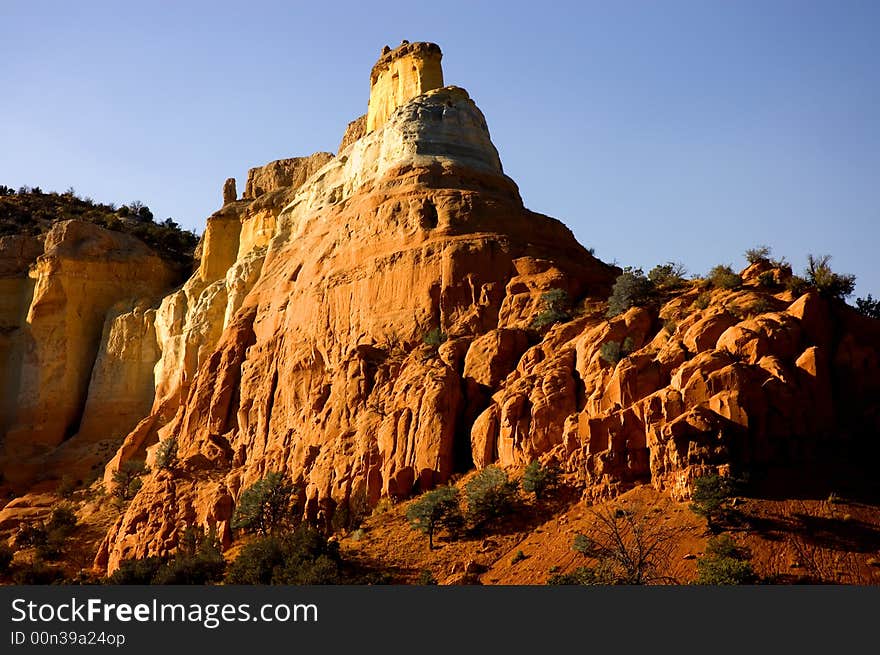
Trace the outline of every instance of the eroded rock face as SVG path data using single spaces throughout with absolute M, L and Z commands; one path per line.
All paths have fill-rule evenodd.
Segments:
M 278 160 L 257 168 L 253 168 L 248 171 L 246 186 L 243 198 L 249 200 L 255 199 L 267 193 L 287 187 L 298 187 L 316 171 L 329 161 L 334 156 L 330 153 L 320 152 L 307 157 L 300 157 Z
M 4 434 L 0 467 L 11 484 L 24 484 L 46 465 L 41 459 L 79 430 L 88 395 L 92 369 L 101 347 L 105 323 L 113 307 L 122 302 L 151 304 L 173 285 L 177 273 L 141 242 L 125 234 L 109 231 L 89 223 L 66 221 L 56 224 L 46 236 L 42 252 L 29 267 L 29 281 L 21 285 L 15 310 L 20 312 L 19 320 L 12 325 L 16 340 L 4 357 L 5 391 L 15 399 L 7 404 L 0 432 Z M 91 397 L 92 413 L 114 415 L 114 425 L 125 433 L 137 420 L 137 415 L 142 412 L 142 396 L 132 404 L 125 405 L 128 392 L 123 381 L 119 391 L 109 389 L 99 383 Z M 134 384 L 133 395 L 143 394 L 146 384 Z
M 221 480 L 232 497 L 270 470 L 286 470 L 304 488 L 307 516 L 315 517 L 322 502 L 330 497 L 340 504 L 362 495 L 374 503 L 381 495 L 404 496 L 447 480 L 454 470 L 472 467 L 468 421 L 487 403 L 487 392 L 512 370 L 528 344 L 522 325 L 530 325 L 542 294 L 559 284 L 576 295 L 608 293 L 616 271 L 590 256 L 559 221 L 524 210 L 514 182 L 504 176 L 481 113 L 463 90 L 451 87 L 424 94 L 397 109 L 380 128 L 354 142 L 307 180 L 277 217 L 275 232 L 265 251 L 252 287 L 238 296 L 240 307 L 209 324 L 227 323 L 215 346 L 203 349 L 173 418 L 156 436 L 177 435 L 182 469 Z M 180 529 L 176 513 L 155 526 L 157 512 L 146 510 L 138 495 L 116 529 L 119 536 L 145 532 L 147 542 Z M 111 532 L 99 563 L 114 568 L 120 560 L 146 550 Z M 147 478 L 142 495 L 152 503 L 180 503 L 181 485 Z M 437 327 L 449 338 L 439 349 L 423 344 L 423 337 Z M 239 259 L 229 270 L 246 270 L 247 257 Z M 208 500 L 194 518 L 206 521 Z M 230 285 L 224 284 L 222 305 L 228 306 Z M 544 402 L 553 406 L 557 396 L 548 391 Z M 172 315 L 164 301 L 158 315 Z M 562 393 L 574 400 L 574 385 Z

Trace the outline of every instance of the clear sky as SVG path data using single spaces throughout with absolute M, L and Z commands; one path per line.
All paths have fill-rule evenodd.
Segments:
M 880 294 L 880 36 L 880 3 L 872 1 L 799 1 L 457 2 L 261 2 L 158 2 L 3 0 L 0 4 L 0 184 L 76 192 L 103 202 L 145 201 L 160 220 L 168 216 L 201 233 L 206 217 L 220 206 L 223 179 L 236 176 L 241 193 L 248 168 L 279 158 L 336 149 L 347 122 L 366 112 L 370 69 L 384 45 L 397 46 L 402 39 L 435 41 L 442 47 L 446 82 L 465 87 L 482 109 L 507 172 L 518 184 L 527 206 L 565 221 L 583 244 L 607 261 L 645 267 L 676 259 L 698 274 L 721 262 L 743 267 L 743 250 L 763 242 L 802 269 L 807 253 L 832 253 L 834 270 L 858 275 L 857 295 Z

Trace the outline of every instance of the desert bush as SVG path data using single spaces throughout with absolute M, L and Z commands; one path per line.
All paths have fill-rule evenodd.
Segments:
M 649 271 L 647 278 L 656 288 L 667 289 L 674 289 L 682 286 L 685 282 L 685 277 L 687 274 L 687 269 L 683 264 L 675 262 L 666 262 L 668 263 L 658 265 Z
M 168 469 L 173 468 L 177 461 L 178 442 L 176 436 L 170 436 L 160 442 L 157 448 L 155 458 L 155 466 L 159 469 Z
M 532 327 L 536 329 L 541 329 L 557 323 L 568 321 L 571 317 L 571 301 L 568 294 L 565 290 L 558 288 L 554 288 L 542 294 L 541 298 L 544 309 L 532 322 Z
M 291 516 L 292 504 L 295 488 L 281 472 L 271 472 L 242 492 L 233 514 L 232 523 L 233 528 L 255 533 L 266 534 L 282 526 Z
M 699 294 L 692 304 L 692 308 L 693 307 L 700 310 L 706 309 L 709 305 L 711 301 L 711 292 L 704 292 Z
M 191 525 L 185 529 L 180 541 L 177 552 L 173 557 L 158 568 L 152 579 L 152 584 L 201 585 L 222 581 L 226 565 L 219 540 L 214 529 L 207 530 Z
M 152 584 L 162 567 L 167 564 L 167 558 L 154 556 L 145 558 L 123 560 L 113 574 L 107 578 L 106 583 L 116 585 L 147 585 Z
M 626 337 L 622 343 L 612 340 L 602 344 L 599 351 L 601 359 L 614 366 L 622 359 L 631 353 L 634 347 L 634 340 L 630 337 Z
M 458 490 L 451 485 L 438 488 L 427 492 L 411 503 L 407 510 L 406 515 L 413 529 L 418 529 L 427 535 L 428 539 L 429 550 L 433 549 L 433 538 L 437 528 L 446 528 L 454 532 L 462 526 L 462 516 L 459 504 Z
M 499 518 L 510 513 L 515 507 L 518 483 L 508 479 L 506 472 L 495 466 L 488 466 L 479 472 L 465 487 L 467 500 L 466 519 L 474 530 L 479 530 L 483 529 Z
M 830 255 L 815 256 L 811 254 L 808 257 L 808 265 L 805 273 L 809 282 L 816 287 L 820 294 L 832 298 L 841 299 L 851 295 L 855 288 L 856 277 L 852 275 L 839 274 L 832 271 L 829 263 L 831 259 Z
M 515 564 L 528 558 L 522 550 L 518 550 L 515 554 L 511 559 L 511 565 L 515 565 Z
M 747 561 L 750 556 L 747 550 L 739 547 L 729 535 L 724 534 L 709 539 L 704 555 L 697 560 L 697 575 L 696 584 L 705 585 L 738 585 L 753 582 L 755 577 L 751 564 Z
M 266 585 L 271 584 L 293 585 L 336 584 L 341 581 L 340 560 L 337 542 L 329 542 L 317 530 L 303 523 L 292 532 L 271 534 L 259 537 L 246 544 L 229 568 L 226 578 L 228 584 Z
M 865 316 L 875 319 L 880 319 L 880 299 L 874 299 L 870 293 L 864 298 L 856 298 L 856 307 L 859 312 Z
M 714 529 L 728 517 L 728 505 L 735 491 L 735 482 L 728 477 L 713 474 L 707 476 L 703 476 L 695 479 L 692 494 L 691 510 L 707 519 L 707 523 L 710 529 Z
M 573 571 L 569 573 L 557 573 L 551 576 L 546 583 L 549 585 L 604 585 L 610 583 L 593 567 L 582 566 L 577 568 Z
M 429 346 L 436 349 L 447 340 L 447 335 L 438 326 L 429 331 L 423 338 L 424 343 Z
M 800 296 L 806 292 L 810 287 L 810 282 L 802 277 L 795 275 L 791 275 L 786 281 L 785 285 L 786 289 L 796 296 Z
M 122 464 L 118 470 L 113 474 L 112 479 L 114 484 L 113 491 L 114 495 L 122 501 L 127 501 L 134 497 L 142 485 L 141 476 L 147 473 L 148 470 L 143 460 L 128 460 Z
M 712 268 L 707 277 L 713 287 L 721 289 L 734 289 L 738 287 L 742 284 L 742 279 L 730 266 L 724 265 L 719 265 Z
M 525 469 L 522 481 L 522 489 L 528 493 L 533 493 L 536 500 L 541 500 L 547 492 L 555 486 L 558 475 L 556 468 L 552 466 L 542 466 L 539 461 L 534 460 Z
M 660 514 L 640 505 L 629 509 L 614 509 L 607 506 L 592 511 L 594 521 L 589 535 L 579 534 L 575 536 L 572 548 L 586 557 L 595 560 L 595 565 L 581 569 L 577 576 L 585 582 L 568 582 L 576 584 L 618 584 L 637 585 L 675 583 L 672 555 L 678 539 L 683 532 L 681 528 L 668 527 Z
M 765 245 L 760 245 L 746 250 L 744 254 L 745 259 L 749 264 L 764 263 L 769 263 L 770 261 L 771 248 Z
M 774 275 L 772 271 L 765 271 L 758 276 L 758 282 L 762 287 L 770 289 L 774 288 L 778 286 Z
M 616 280 L 612 289 L 612 293 L 608 300 L 608 305 L 606 316 L 610 318 L 618 315 L 635 306 L 643 305 L 652 300 L 654 292 L 654 285 L 644 274 L 642 269 L 638 268 L 626 267 Z

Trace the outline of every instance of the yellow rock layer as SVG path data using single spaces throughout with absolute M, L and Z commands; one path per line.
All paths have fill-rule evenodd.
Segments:
M 401 46 L 382 55 L 371 72 L 371 86 L 366 129 L 368 133 L 382 126 L 393 111 L 408 101 L 426 92 L 444 86 L 441 62 L 442 53 L 437 45 L 423 42 L 409 43 L 404 42 Z

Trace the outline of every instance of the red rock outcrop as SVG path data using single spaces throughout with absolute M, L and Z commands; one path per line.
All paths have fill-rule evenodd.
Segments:
M 193 496 L 193 475 L 223 480 L 223 489 L 232 496 L 270 470 L 286 470 L 305 490 L 307 515 L 315 517 L 324 498 L 344 503 L 359 495 L 374 502 L 383 494 L 402 496 L 447 480 L 454 470 L 471 467 L 470 422 L 529 345 L 526 330 L 542 307 L 541 295 L 558 286 L 573 296 L 606 296 L 617 271 L 593 258 L 560 222 L 524 209 L 515 184 L 503 174 L 483 117 L 464 90 L 450 86 L 418 96 L 394 111 L 381 127 L 353 142 L 307 180 L 294 194 L 278 217 L 256 279 L 226 321 L 215 346 L 208 337 L 180 395 L 175 416 L 144 444 L 173 435 L 179 440 L 180 473 L 149 477 L 117 527 L 109 535 L 99 563 L 113 569 L 121 559 L 154 550 L 140 544 L 161 543 L 184 527 L 178 516 L 147 509 L 140 498 L 177 504 Z M 439 328 L 449 339 L 438 348 L 422 343 L 426 335 Z M 208 523 L 210 501 L 196 504 L 196 521 Z M 543 400 L 550 409 L 557 397 L 550 391 Z M 559 440 L 548 434 L 547 445 Z

